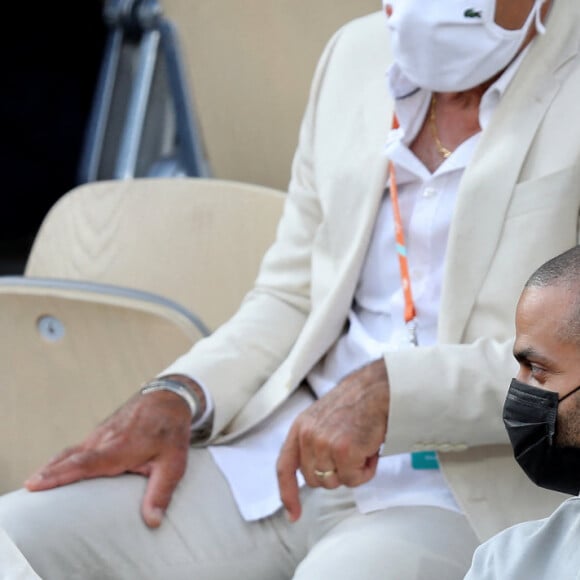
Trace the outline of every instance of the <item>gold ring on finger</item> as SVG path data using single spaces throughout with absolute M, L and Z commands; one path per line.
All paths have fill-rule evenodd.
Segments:
M 336 469 L 326 470 L 322 470 L 314 469 L 314 473 L 317 478 L 321 479 L 325 479 L 336 473 Z

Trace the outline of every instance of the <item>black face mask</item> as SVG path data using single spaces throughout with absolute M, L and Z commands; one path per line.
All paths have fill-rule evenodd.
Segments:
M 511 443 L 516 461 L 532 481 L 537 485 L 544 488 L 574 495 L 580 494 L 580 447 L 556 446 L 554 440 L 556 429 L 558 406 L 560 402 L 580 389 L 580 385 L 558 400 L 558 393 L 538 388 L 512 379 L 503 409 L 503 418 Z

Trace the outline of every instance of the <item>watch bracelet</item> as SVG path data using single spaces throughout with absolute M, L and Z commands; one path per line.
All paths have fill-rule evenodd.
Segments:
M 143 394 L 159 391 L 165 391 L 172 392 L 182 398 L 187 404 L 192 414 L 191 433 L 190 442 L 197 442 L 205 440 L 211 435 L 213 412 L 206 403 L 206 409 L 202 415 L 196 419 L 196 417 L 202 407 L 201 401 L 199 396 L 194 390 L 189 388 L 181 382 L 174 379 L 162 378 L 158 378 L 150 381 L 141 386 L 140 393 Z

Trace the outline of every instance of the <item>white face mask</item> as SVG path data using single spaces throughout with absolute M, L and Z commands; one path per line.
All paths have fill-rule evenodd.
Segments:
M 518 30 L 506 30 L 494 22 L 496 0 L 383 0 L 383 5 L 390 4 L 393 9 L 392 16 L 388 18 L 388 25 L 391 30 L 394 60 L 407 78 L 421 88 L 438 92 L 455 92 L 473 88 L 488 80 L 507 66 L 517 53 L 534 19 L 537 31 L 543 34 L 544 28 L 540 20 L 540 9 L 545 0 L 536 0 L 523 27 Z

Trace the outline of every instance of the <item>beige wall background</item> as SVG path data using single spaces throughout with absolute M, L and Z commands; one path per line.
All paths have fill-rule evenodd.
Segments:
M 289 178 L 292 159 L 297 143 L 299 128 L 316 64 L 326 42 L 340 26 L 352 19 L 381 9 L 381 0 L 162 0 L 164 14 L 176 26 L 208 159 L 214 177 L 248 182 L 286 190 Z

